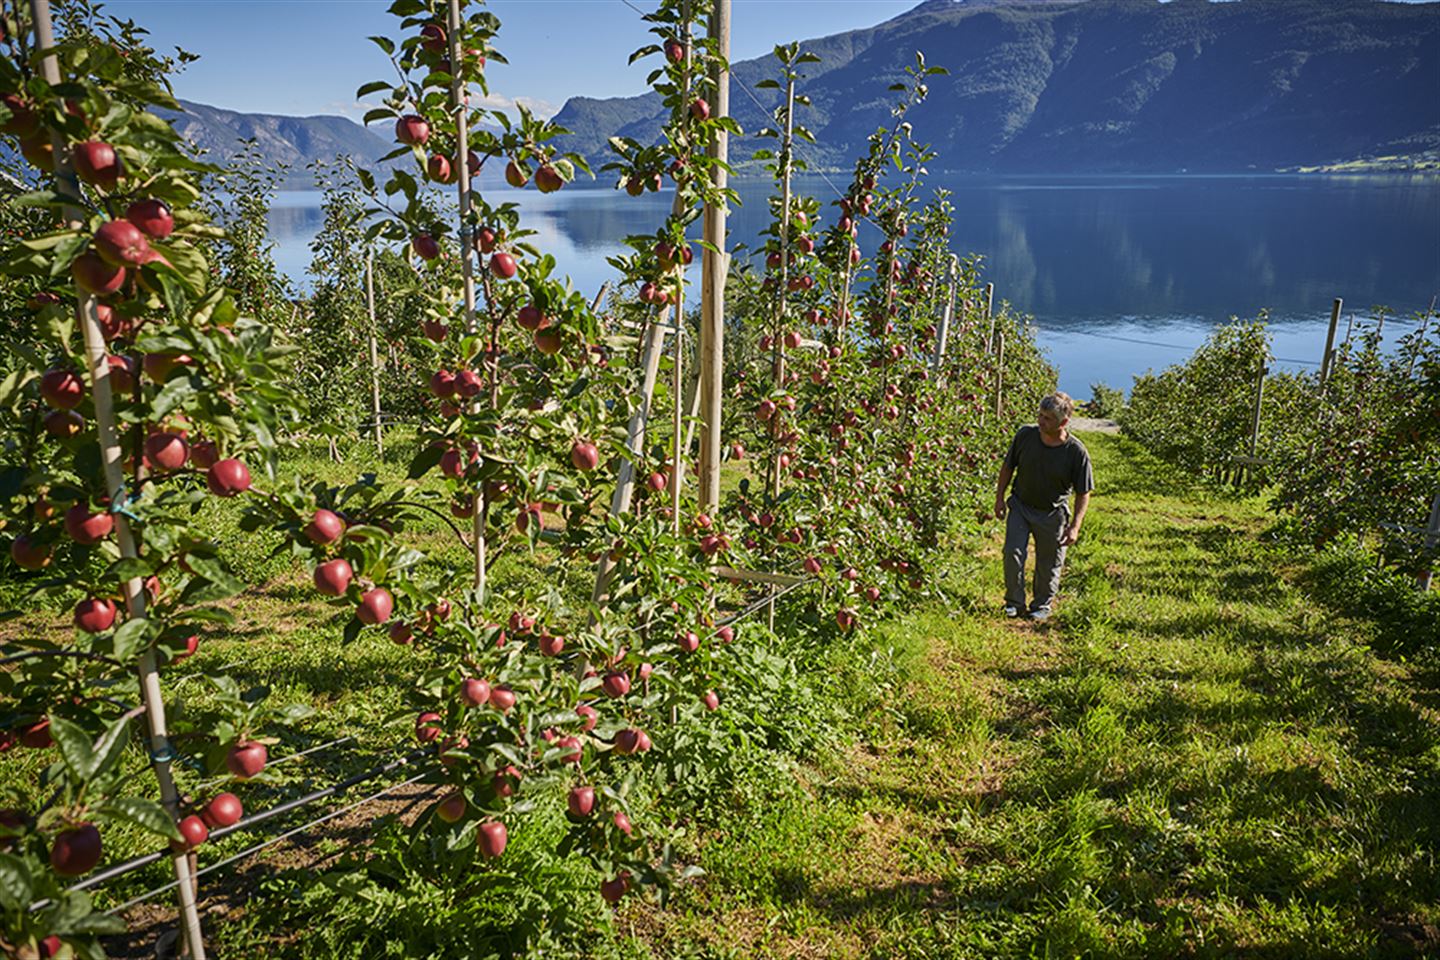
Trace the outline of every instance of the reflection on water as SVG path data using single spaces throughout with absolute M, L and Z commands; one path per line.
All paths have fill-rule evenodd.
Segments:
M 1041 339 L 1061 371 L 1061 387 L 1084 397 L 1095 380 L 1126 387 L 1135 374 L 1182 360 L 1218 322 L 1271 310 L 1278 357 L 1318 360 L 1332 298 L 1339 296 L 1357 313 L 1384 303 L 1404 316 L 1424 309 L 1440 289 L 1440 178 L 1416 176 L 1322 177 L 984 177 L 944 174 L 931 178 L 931 186 L 952 190 L 957 213 L 953 246 L 958 254 L 980 253 L 999 299 L 1035 316 Z M 671 207 L 668 193 L 632 198 L 604 187 L 572 188 L 552 195 L 513 191 L 492 181 L 487 171 L 480 188 L 521 204 L 526 224 L 581 290 L 594 292 L 613 272 L 604 259 L 620 251 L 624 235 L 654 231 Z M 303 286 L 311 256 L 309 245 L 321 223 L 318 192 L 281 193 L 269 219 L 279 268 Z M 768 219 L 766 182 L 739 181 L 740 206 L 729 217 L 732 239 L 751 244 Z M 836 195 L 826 178 L 806 177 L 796 189 L 827 199 Z M 859 239 L 871 249 L 880 237 L 867 227 Z M 1386 333 L 1409 329 L 1393 323 Z

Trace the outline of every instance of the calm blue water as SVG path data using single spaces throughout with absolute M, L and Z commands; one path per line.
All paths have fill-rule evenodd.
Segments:
M 1277 356 L 1296 370 L 1320 358 L 1333 297 L 1345 299 L 1342 336 L 1352 311 L 1361 330 L 1373 305 L 1388 305 L 1402 317 L 1386 324 L 1387 339 L 1414 328 L 1408 317 L 1427 308 L 1440 289 L 1440 177 L 1396 176 L 1333 177 L 1272 175 L 1248 177 L 980 177 L 940 174 L 930 185 L 951 190 L 957 212 L 954 251 L 981 254 L 996 297 L 1035 317 L 1039 339 L 1060 371 L 1061 388 L 1085 398 L 1096 381 L 1128 389 L 1134 375 L 1184 359 L 1218 323 L 1270 309 Z M 604 258 L 617 252 L 624 234 L 652 231 L 669 211 L 670 198 L 660 193 L 636 198 L 603 187 L 569 188 L 548 196 L 489 183 L 480 186 L 521 204 L 527 224 L 579 289 L 593 293 L 612 273 Z M 308 245 L 320 225 L 319 193 L 287 192 L 278 197 L 270 219 L 279 267 L 302 285 L 311 256 Z M 730 215 L 732 238 L 748 244 L 765 223 L 768 183 L 741 181 L 738 186 L 744 204 Z M 837 196 L 828 181 L 814 176 L 797 187 L 822 199 Z M 860 234 L 867 251 L 880 237 Z

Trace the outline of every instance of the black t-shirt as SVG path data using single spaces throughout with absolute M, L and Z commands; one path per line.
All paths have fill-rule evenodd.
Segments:
M 1035 510 L 1052 511 L 1064 505 L 1071 492 L 1088 493 L 1094 489 L 1091 461 L 1084 444 L 1071 433 L 1064 444 L 1051 448 L 1044 443 L 1038 425 L 1028 425 L 1020 428 L 1012 441 L 1004 465 L 1016 471 L 1011 490 L 1025 504 Z

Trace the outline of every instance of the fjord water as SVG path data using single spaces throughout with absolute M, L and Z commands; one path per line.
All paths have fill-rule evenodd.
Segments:
M 1061 388 L 1083 399 L 1096 381 L 1128 389 L 1135 375 L 1183 360 L 1212 330 L 1232 316 L 1252 317 L 1267 308 L 1280 368 L 1309 369 L 1320 359 L 1333 298 L 1344 297 L 1341 338 L 1353 317 L 1356 332 L 1370 327 L 1371 306 L 1386 305 L 1398 314 L 1384 326 L 1387 343 L 1415 328 L 1413 316 L 1426 310 L 1440 289 L 1440 177 L 1411 175 L 1108 176 L 994 177 L 940 173 L 929 178 L 930 187 L 950 190 L 956 211 L 953 250 L 962 256 L 978 254 L 1000 300 L 1035 318 L 1039 341 L 1059 369 Z M 603 186 L 572 186 L 552 195 L 511 190 L 485 176 L 480 188 L 521 204 L 525 223 L 580 290 L 594 293 L 613 273 L 605 258 L 619 252 L 626 234 L 652 232 L 671 208 L 667 193 L 634 198 Z M 308 247 L 320 225 L 319 193 L 290 191 L 277 197 L 270 222 L 278 266 L 302 287 L 311 255 Z M 767 181 L 741 180 L 735 183 L 743 204 L 731 212 L 732 241 L 751 246 L 767 219 Z M 830 202 L 845 177 L 804 177 L 796 189 Z M 881 239 L 868 225 L 858 238 L 869 254 Z

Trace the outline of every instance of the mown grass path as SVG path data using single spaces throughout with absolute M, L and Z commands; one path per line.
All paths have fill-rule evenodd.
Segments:
M 1433 672 L 1372 653 L 1373 627 L 1316 607 L 1295 585 L 1280 553 L 1259 537 L 1270 518 L 1259 500 L 1237 500 L 1186 481 L 1124 439 L 1090 434 L 1098 485 L 1081 544 L 1071 552 L 1057 618 L 1041 628 L 1000 618 L 999 532 L 977 555 L 957 557 L 945 598 L 916 611 L 884 630 L 908 681 L 888 694 L 861 746 L 802 775 L 803 787 L 706 839 L 701 856 L 711 876 L 665 913 L 636 910 L 629 925 L 655 956 L 758 957 L 1343 957 L 1440 955 L 1440 705 Z

